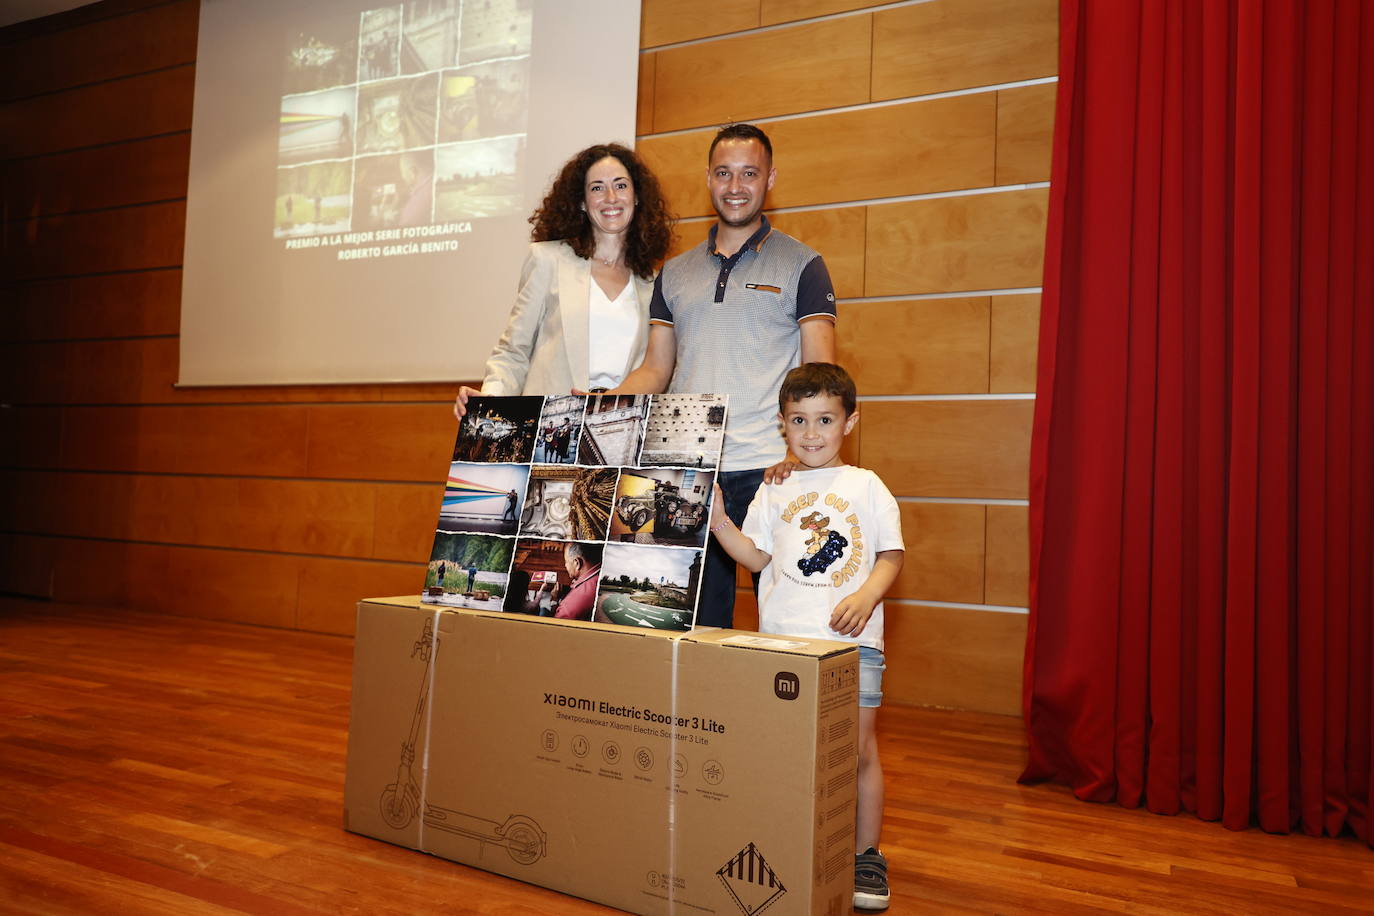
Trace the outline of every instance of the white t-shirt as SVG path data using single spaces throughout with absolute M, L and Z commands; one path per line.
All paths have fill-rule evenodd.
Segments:
M 589 308 L 590 320 L 589 347 L 589 383 L 591 388 L 612 388 L 618 386 L 632 367 L 627 365 L 630 359 L 630 348 L 642 319 L 639 308 L 633 275 L 613 301 L 609 299 L 594 278 L 589 277 Z
M 867 581 L 879 552 L 904 549 L 897 502 L 879 478 L 871 471 L 846 465 L 832 468 L 795 470 L 781 485 L 760 485 L 741 531 L 772 559 L 762 572 L 759 587 L 760 632 L 847 641 L 883 650 L 883 607 L 880 601 L 859 637 L 842 636 L 828 627 L 833 607 Z

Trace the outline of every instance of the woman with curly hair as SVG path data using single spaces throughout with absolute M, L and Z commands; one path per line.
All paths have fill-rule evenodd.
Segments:
M 585 148 L 563 166 L 539 208 L 531 217 L 533 242 L 522 270 L 519 291 L 506 328 L 488 360 L 480 392 L 463 385 L 455 402 L 455 414 L 462 417 L 468 397 L 478 395 L 556 394 L 615 387 L 642 358 L 648 336 L 648 314 L 654 275 L 669 249 L 673 223 L 656 178 L 631 150 L 616 143 Z

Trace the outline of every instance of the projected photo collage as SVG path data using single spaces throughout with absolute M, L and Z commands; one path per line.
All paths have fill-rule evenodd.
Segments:
M 727 397 L 711 394 L 472 397 L 456 438 L 422 597 L 428 604 L 678 630 L 693 626 L 716 471 L 723 442 Z
M 288 34 L 280 118 L 274 236 L 280 238 L 420 226 L 517 213 L 521 208 L 520 186 L 525 147 L 533 14 L 530 0 L 413 0 L 312 21 Z

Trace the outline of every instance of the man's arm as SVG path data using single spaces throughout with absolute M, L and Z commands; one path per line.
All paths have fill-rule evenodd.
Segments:
M 626 376 L 620 385 L 605 393 L 612 394 L 632 394 L 661 393 L 665 391 L 672 377 L 675 366 L 676 352 L 675 330 L 671 325 L 651 324 L 645 355 L 640 365 Z
M 800 362 L 836 362 L 834 325 L 836 318 L 836 302 L 834 287 L 823 259 L 818 254 L 803 268 L 797 282 L 796 315 L 801 333 L 800 348 Z
M 836 605 L 829 624 L 832 630 L 843 635 L 854 636 L 861 634 L 876 607 L 893 583 L 899 572 L 904 558 L 904 550 L 894 549 L 877 553 L 872 571 L 861 587 Z
M 815 362 L 836 363 L 835 347 L 835 332 L 834 321 L 828 317 L 814 317 L 800 323 L 800 358 L 802 363 Z

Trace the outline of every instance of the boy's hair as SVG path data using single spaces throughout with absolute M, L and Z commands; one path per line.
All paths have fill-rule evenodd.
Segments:
M 796 367 L 787 373 L 779 390 L 779 411 L 785 414 L 787 404 L 822 394 L 838 397 L 841 401 L 847 418 L 855 412 L 857 400 L 855 383 L 845 369 L 835 364 L 820 362 L 809 362 Z

